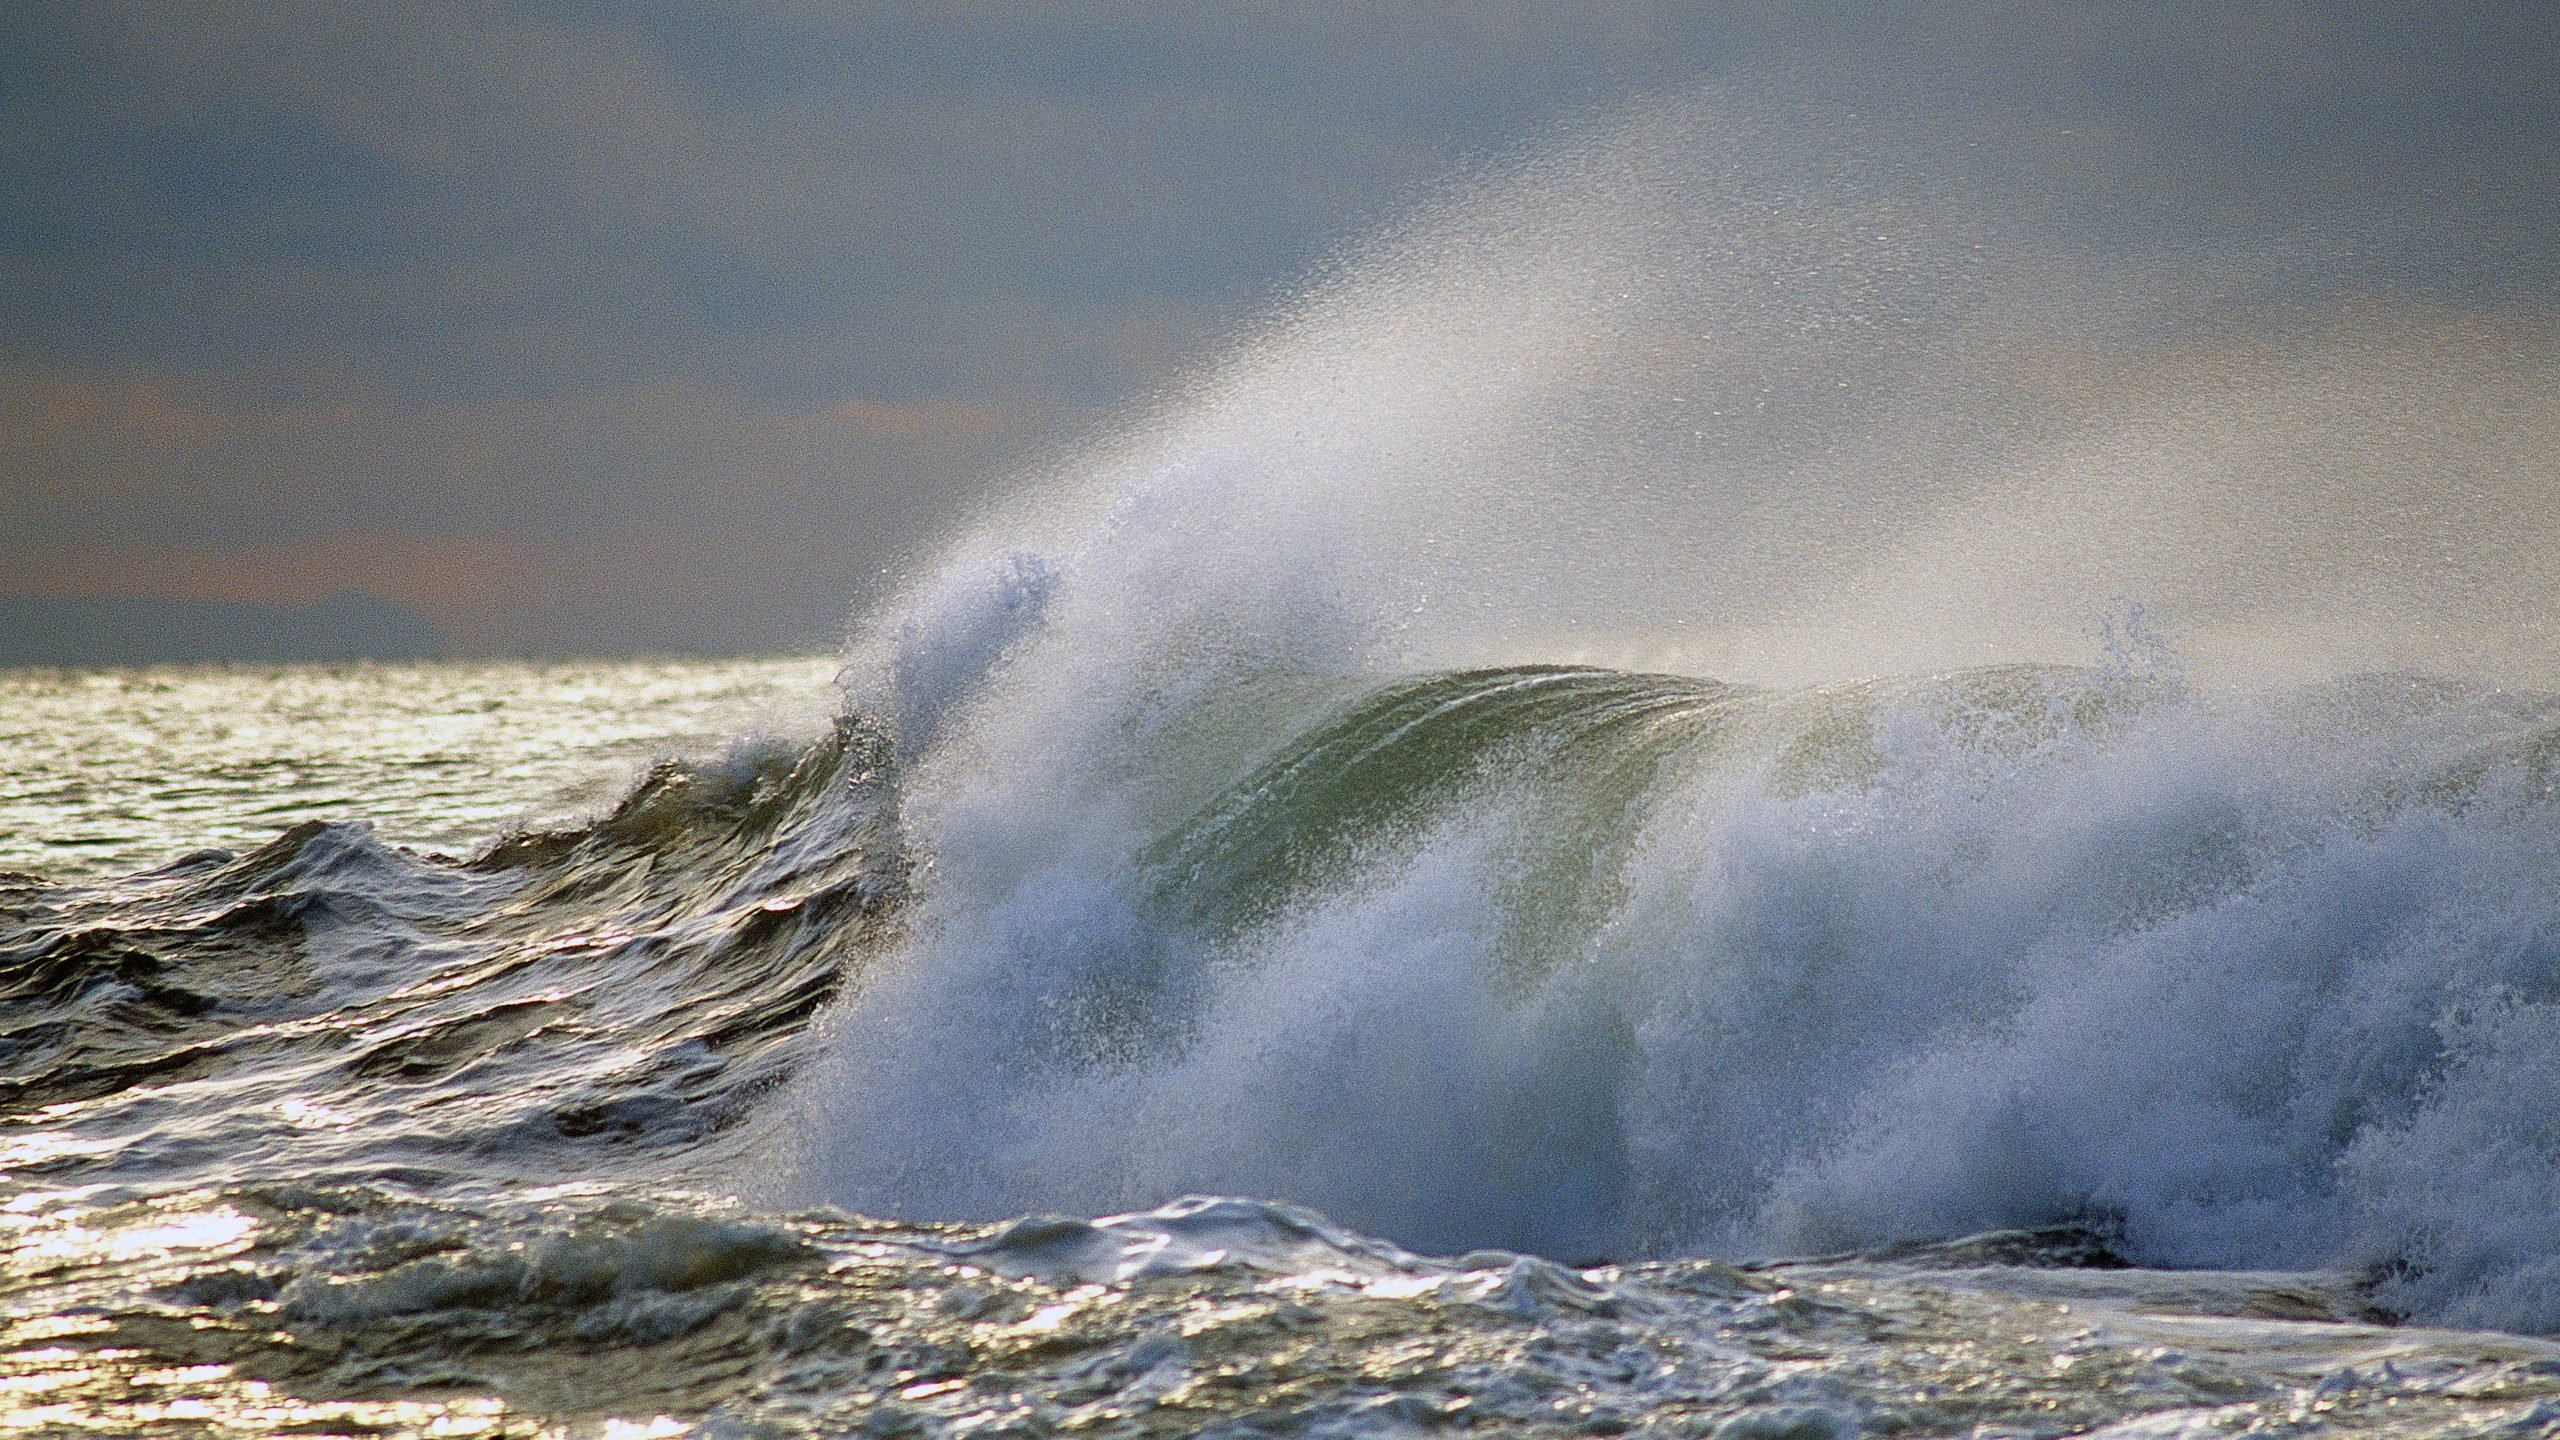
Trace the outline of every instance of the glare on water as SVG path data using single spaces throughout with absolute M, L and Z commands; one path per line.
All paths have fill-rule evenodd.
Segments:
M 203 847 L 250 847 L 305 819 L 371 819 L 384 839 L 422 849 L 468 854 L 510 823 L 556 821 L 614 800 L 654 757 L 708 748 L 756 728 L 806 729 L 830 707 L 831 659 L 791 658 L 417 663 L 342 666 L 168 667 L 142 670 L 0 671 L 0 867 L 74 880 L 128 873 Z

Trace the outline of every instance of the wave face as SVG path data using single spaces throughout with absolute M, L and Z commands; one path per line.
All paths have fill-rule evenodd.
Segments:
M 1603 129 L 1482 179 L 1369 244 L 1148 418 L 1089 448 L 856 638 L 847 698 L 896 732 L 901 801 L 923 881 L 903 939 L 846 994 L 806 1095 L 809 1194 L 910 1217 L 1146 1207 L 1196 1189 L 1287 1197 L 1427 1251 L 1493 1244 L 1557 1256 L 1785 1254 L 2065 1221 L 2100 1227 L 2150 1264 L 2373 1267 L 2389 1304 L 2450 1321 L 2550 1328 L 2553 1151 L 2522 1093 L 2547 1089 L 2555 961 L 2549 684 L 2560 658 L 2528 557 L 2560 551 L 2542 504 L 2560 374 L 2547 326 L 2356 301 L 2369 276 L 2324 246 L 2249 248 L 2212 267 L 2171 241 L 2138 256 L 2097 245 L 1961 146 L 1909 169 L 1834 116 L 1738 112 L 1710 100 Z
M 977 1434 L 1003 1416 L 1029 1433 L 1394 1433 L 1463 1423 L 1534 1435 L 2284 1427 L 2312 1412 L 2341 1434 L 2537 1432 L 2560 1411 L 2560 1346 L 2518 1337 L 2381 1327 L 2400 1315 L 2547 1328 L 2550 811 L 2560 700 L 2386 676 L 2242 697 L 2192 692 L 2138 651 L 2102 668 L 2020 667 L 1796 691 L 1556 664 L 1386 677 L 1265 673 L 1139 728 L 1075 786 L 1085 825 L 970 833 L 969 771 L 901 761 L 875 721 L 663 766 L 592 824 L 509 837 L 468 862 L 406 852 L 356 824 L 306 823 L 248 854 L 211 851 L 101 885 L 0 879 L 0 1343 L 30 1427 L 578 1433 Z M 775 1206 L 774 1157 L 801 1149 L 806 1184 L 916 1219 Z M 1428 1258 L 1276 1196 L 1315 1196 L 1358 1223 L 1444 1251 L 1496 1238 L 1592 1266 L 1491 1248 Z M 1191 1183 L 1250 1189 L 1095 1218 L 993 1211 L 1108 1208 Z M 1737 1266 L 1744 1253 L 1848 1244 L 1860 1254 Z M 2127 1268 L 2284 1262 L 2332 1274 Z M 1904 1238 L 2043 1220 L 1946 1244 Z
M 0 1369 L 46 1406 L 0 1423 L 464 1433 L 942 1434 L 1404 1433 L 1470 1422 L 1513 1434 L 2547 1433 L 2560 1416 L 2560 1345 L 2374 1328 L 2393 1318 L 2560 1333 L 2560 655 L 2547 598 L 2560 352 L 2546 323 L 2349 300 L 2372 275 L 2281 244 L 2207 268 L 2179 248 L 2085 243 L 1957 146 L 1917 166 L 1867 148 L 1868 121 L 1705 102 L 1635 118 L 1483 177 L 1359 250 L 1153 414 L 1073 455 L 854 637 L 834 726 L 661 767 L 592 824 L 505 838 L 468 861 L 402 851 L 356 818 L 102 880 L 194 816 L 265 834 L 283 808 L 405 792 L 380 814 L 470 834 L 569 776 L 637 665 L 566 686 L 431 667 L 364 677 L 36 678 L 31 800 L 90 884 L 0 872 Z M 245 715 L 251 688 L 316 726 L 225 739 L 212 763 L 74 776 L 134 732 L 102 717 L 169 686 Z
M 1232 771 L 1184 819 L 1013 861 L 955 908 L 948 850 L 910 953 L 862 992 L 841 1022 L 818 1167 L 831 1193 L 860 1208 L 915 1216 L 1141 1208 L 1193 1190 L 1285 1196 L 1433 1254 L 1489 1246 L 1554 1255 L 1805 1254 L 2021 1225 L 2095 1224 L 2145 1264 L 2235 1268 L 2373 1267 L 2386 1304 L 2465 1324 L 2552 1329 L 2560 1169 L 2542 1104 L 2560 1031 L 2560 701 L 2385 675 L 2245 696 L 2203 695 L 2134 670 L 2019 667 L 1789 692 L 1562 666 L 1433 675 L 1352 693 L 1258 759 L 1220 735 L 1167 728 L 1165 768 Z

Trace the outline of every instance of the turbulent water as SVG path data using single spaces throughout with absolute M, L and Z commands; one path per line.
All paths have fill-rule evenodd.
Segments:
M 635 663 L 631 661 L 61 671 L 0 671 L 0 866 L 63 879 L 104 879 L 164 863 L 188 849 L 254 847 L 301 818 L 367 821 L 416 849 L 467 855 L 484 849 L 498 829 L 586 816 L 620 798 L 646 765 L 667 755 L 712 750 L 757 727 L 806 728 L 828 714 L 825 660 Z
M 249 851 L 203 850 L 116 880 L 11 879 L 6 896 L 6 1427 L 22 1433 L 1401 1433 L 1466 1426 L 1524 1433 L 2232 1433 L 2542 1434 L 2559 1427 L 2560 1234 L 2549 1082 L 2560 1052 L 2560 699 L 2383 676 L 2235 698 L 2123 666 L 2002 669 L 1795 691 L 1561 665 L 1468 670 L 1381 681 L 1271 676 L 1160 729 L 1128 846 L 940 906 L 963 851 L 921 868 L 894 746 L 864 717 L 662 768 L 592 823 L 513 833 L 470 861 L 417 854 L 397 826 L 304 823 Z M 21 677 L 59 707 L 123 708 L 139 685 L 250 697 L 278 681 L 331 715 L 402 686 L 535 705 L 556 671 Z M 302 740 L 351 802 L 438 834 L 433 782 L 355 725 Z M 631 668 L 627 696 L 721 694 L 741 727 L 806 699 L 798 664 Z M 554 736 L 565 764 L 649 704 L 632 701 Z M 178 849 L 195 813 L 128 841 Z M 561 799 L 530 780 L 505 798 L 525 813 Z
M 1152 411 L 1069 453 L 858 624 L 832 686 L 811 661 L 11 676 L 0 916 L 0 1425 L 21 1433 L 579 1435 L 1511 1434 L 2560 1435 L 2560 656 L 2548 601 L 2560 346 L 2535 318 L 2376 298 L 2314 245 L 2194 255 L 2083 242 L 1944 166 L 1904 173 L 1803 118 L 1702 105 L 1640 117 L 1484 176 L 1358 250 Z

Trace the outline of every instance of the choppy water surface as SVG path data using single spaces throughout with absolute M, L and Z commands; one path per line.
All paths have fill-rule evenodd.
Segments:
M 828 660 L 476 663 L 162 668 L 84 672 L 0 670 L 0 867 L 77 878 L 131 873 L 199 848 L 258 845 L 300 819 L 369 820 L 387 837 L 421 849 L 469 854 L 504 824 L 558 820 L 611 803 L 649 761 L 680 749 L 713 747 L 757 727 L 822 724 Z
M 2272 1072 L 2293 1089 L 2270 1109 L 2233 1090 L 2167 1103 L 2148 1049 L 2206 1021 L 2125 1002 L 2113 1022 L 2055 1033 L 2037 951 L 2065 936 L 2124 938 L 2216 925 L 2328 883 L 2401 890 L 2402 940 L 2332 951 L 2325 983 L 2263 950 L 2207 1004 L 2265 992 L 2320 1011 L 2397 987 L 2452 1025 L 2484 1003 L 2524 1027 L 2548 1004 L 2550 921 L 2493 915 L 2458 881 L 2428 921 L 2428 868 L 2382 880 L 2404 848 L 2498 853 L 2550 880 L 2552 702 L 2383 681 L 2249 715 L 2102 672 L 2004 672 L 1792 696 L 1665 676 L 1537 667 L 1375 683 L 1268 685 L 1158 739 L 1193 752 L 1151 844 L 1117 852 L 1152 949 L 1070 944 L 1064 920 L 1093 910 L 1050 882 L 1051 928 L 1018 929 L 1004 985 L 932 957 L 967 933 L 937 916 L 889 737 L 863 715 L 661 768 L 603 817 L 445 861 L 345 825 L 303 824 L 257 849 L 91 886 L 12 881 L 1 961 L 7 1431 L 34 1434 L 1612 1434 L 2548 1434 L 2560 1429 L 2560 1344 L 2404 1321 L 2496 1306 L 2530 1329 L 2550 1242 L 2478 1203 L 2548 1179 L 2510 1097 L 2464 1078 L 2499 1051 L 2448 1031 L 2394 1071 L 2369 1041 L 2305 1033 Z M 1790 843 L 1703 867 L 1735 895 L 1830 874 L 1791 942 L 1869 979 L 1774 978 L 1810 1025 L 1762 1039 L 1697 1010 L 1696 983 L 1779 959 L 1759 920 L 1720 940 L 1696 913 L 1647 920 L 1681 833 L 1701 825 Z M 2079 834 L 2148 832 L 2109 887 L 2015 897 L 1969 963 L 2007 978 L 1927 1000 L 1909 950 L 1968 902 L 1917 896 L 2007 874 L 2014 844 L 2056 861 Z M 2118 1089 L 2039 1116 L 2020 1092 L 1994 1117 L 1931 1071 L 1930 1004 L 1992 1074 L 2058 1041 Z M 2088 806 L 2198 749 L 2198 735 L 2330 757 L 2319 774 L 2243 780 L 2227 811 L 2186 790 Z M 1866 1250 L 1775 1262 L 1734 1228 L 1760 1199 L 1827 1195 L 1868 1228 Z M 2289 1195 L 2266 1191 L 2250 1147 L 2187 1150 L 2190 1174 L 2161 1174 L 2125 1124 L 2173 1134 L 2255 1125 L 2309 1159 Z M 2287 1203 L 2311 1268 L 2146 1269 L 2210 1243 L 2251 1246 L 2250 1206 Z M 1279 1199 L 1175 1199 L 1188 1181 L 1321 1201 L 1441 1249 L 1511 1235 L 1549 1250 L 1420 1255 Z M 1437 853 L 1507 878 L 1472 920 L 1412 910 Z M 1963 1153 L 1965 1135 L 2051 1123 L 2087 1130 L 2090 1159 L 2055 1131 L 2037 1168 Z M 2367 1087 L 2322 1140 L 2282 1119 L 2335 1060 Z M 1024 1195 L 1090 1206 L 1100 1182 L 1148 1205 L 1112 1218 L 999 1218 Z M 2341 702 L 2398 715 L 2378 768 L 2351 767 Z M 1671 1062 L 1783 1087 L 1739 1116 Z M 301 694 L 364 693 L 381 676 L 300 673 Z M 847 1190 L 896 1220 L 807 1207 L 810 1191 Z M 1498 776 L 1509 841 L 1465 818 Z M 1932 1145 L 1878 1191 L 1877 1145 Z M 1861 867 L 1897 889 L 1881 910 L 1839 886 Z M 970 996 L 943 1030 L 916 985 Z
M 819 663 L 433 667 L 7 678 L 0 985 L 0 1428 L 31 1434 L 1110 1435 L 2312 1435 L 2560 1435 L 2560 622 L 2551 605 L 2560 343 L 2545 315 L 2473 313 L 2460 266 L 2390 302 L 2425 258 L 2247 236 L 2072 234 L 1972 131 L 1713 98 L 1656 108 L 1504 167 L 1354 250 L 1175 395 L 1060 460 L 857 624 L 835 687 Z

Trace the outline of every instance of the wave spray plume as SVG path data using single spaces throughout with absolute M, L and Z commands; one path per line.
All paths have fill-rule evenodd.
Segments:
M 1651 109 L 1478 176 L 1361 247 L 1156 410 L 1072 457 L 865 630 L 846 673 L 850 704 L 895 725 L 902 818 L 921 876 L 900 947 L 850 984 L 805 1090 L 807 1190 L 862 1209 L 912 1217 L 1141 1208 L 1193 1190 L 1284 1197 L 1427 1251 L 1495 1245 L 1561 1256 L 1790 1253 L 2072 1219 L 2155 1265 L 2365 1267 L 2385 1304 L 2448 1322 L 2560 1328 L 2560 1154 L 2546 1119 L 2560 1060 L 2560 703 L 2543 577 L 2560 536 L 2542 495 L 2560 447 L 2560 372 L 2547 323 L 2380 293 L 2375 276 L 2327 247 L 2084 233 L 2019 175 L 1926 124 L 1882 148 L 1871 121 L 1716 96 Z

